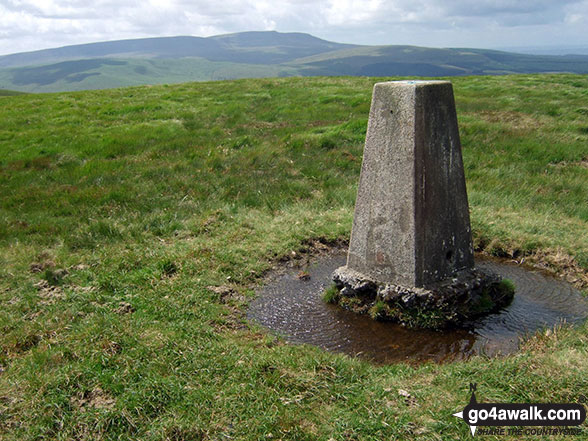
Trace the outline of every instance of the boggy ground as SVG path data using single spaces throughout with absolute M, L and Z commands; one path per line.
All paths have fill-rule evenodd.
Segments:
M 288 345 L 243 321 L 242 312 L 265 271 L 282 259 L 302 252 L 312 239 L 327 242 L 349 238 L 371 92 L 375 78 L 296 78 L 190 84 L 42 95 L 2 96 L 0 105 L 0 439 L 79 439 L 188 440 L 199 439 L 457 439 L 469 436 L 465 423 L 451 415 L 466 406 L 470 381 L 478 384 L 477 400 L 489 402 L 570 402 L 585 394 L 588 379 L 587 328 L 548 330 L 528 340 L 520 354 L 498 359 L 478 358 L 446 365 L 378 366 L 311 347 Z M 587 207 L 588 78 L 574 75 L 523 75 L 502 77 L 452 78 L 458 110 L 475 245 L 489 254 L 540 262 L 586 289 L 588 264 Z

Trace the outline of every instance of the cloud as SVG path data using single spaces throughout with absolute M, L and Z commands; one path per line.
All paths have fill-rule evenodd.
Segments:
M 506 34 L 524 44 L 524 40 L 532 35 L 555 43 L 558 36 L 577 39 L 579 43 L 588 44 L 588 38 L 582 30 L 588 16 L 588 0 L 322 0 L 225 0 L 221 3 L 205 0 L 67 0 L 0 0 L 0 15 L 2 19 L 0 30 L 0 53 L 6 53 L 96 41 L 171 35 L 190 35 L 205 36 L 250 30 L 270 30 L 306 32 L 331 40 L 369 44 L 394 44 L 400 42 L 436 46 L 458 42 L 466 36 L 471 45 L 483 43 L 500 42 Z M 539 26 L 545 35 L 538 33 Z
M 474 16 L 482 17 L 495 15 L 499 16 L 512 15 L 523 15 L 542 14 L 546 11 L 552 11 L 560 9 L 563 5 L 577 3 L 582 0 L 560 0 L 556 1 L 550 0 L 479 0 L 475 1 L 459 0 L 454 0 L 442 3 L 446 6 L 447 12 L 452 15 L 469 17 Z

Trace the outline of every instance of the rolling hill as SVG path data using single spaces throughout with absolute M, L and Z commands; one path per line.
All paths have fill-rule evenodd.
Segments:
M 588 55 L 531 55 L 481 49 L 451 48 L 442 49 L 411 46 L 364 46 L 334 43 L 301 33 L 281 33 L 273 32 L 248 32 L 203 38 L 183 36 L 114 41 L 70 46 L 54 49 L 0 56 L 0 88 L 28 92 L 50 92 L 121 87 L 126 86 L 244 78 L 299 76 L 446 76 L 557 72 L 588 73 Z

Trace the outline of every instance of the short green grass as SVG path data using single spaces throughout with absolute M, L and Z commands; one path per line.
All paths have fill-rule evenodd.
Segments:
M 509 357 L 446 364 L 374 366 L 366 362 L 303 345 L 289 345 L 242 320 L 245 305 L 264 272 L 280 259 L 306 247 L 310 239 L 340 240 L 349 237 L 370 99 L 374 78 L 295 78 L 188 84 L 68 93 L 3 97 L 0 115 L 0 436 L 2 440 L 71 439 L 138 440 L 262 439 L 305 440 L 459 439 L 469 436 L 466 424 L 451 415 L 466 406 L 469 382 L 478 382 L 478 399 L 490 402 L 568 402 L 585 393 L 588 383 L 587 328 L 547 330 L 527 342 L 521 352 Z M 475 242 L 480 251 L 548 265 L 582 286 L 588 269 L 588 106 L 588 77 L 571 75 L 525 75 L 519 76 L 454 78 Z M 415 401 L 407 402 L 398 389 L 408 390 Z

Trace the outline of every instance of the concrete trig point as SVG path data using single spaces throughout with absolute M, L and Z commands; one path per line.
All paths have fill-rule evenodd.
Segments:
M 346 266 L 335 271 L 333 278 L 340 291 L 342 304 L 354 304 L 365 312 L 368 308 L 373 315 L 395 320 L 411 325 L 436 327 L 460 323 L 482 313 L 497 309 L 512 299 L 503 290 L 498 276 L 475 269 L 467 198 L 459 135 L 452 86 L 449 81 L 400 81 L 375 84 L 374 88 L 352 231 Z M 360 299 L 350 303 L 349 298 Z

